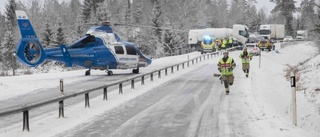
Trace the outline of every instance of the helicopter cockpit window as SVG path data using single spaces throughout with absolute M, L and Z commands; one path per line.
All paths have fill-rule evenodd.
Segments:
M 122 46 L 116 46 L 114 47 L 115 49 L 116 54 L 124 54 L 124 50 Z
M 88 43 L 93 42 L 95 42 L 96 41 L 95 36 L 91 35 L 87 37 L 82 40 L 72 47 L 75 48 L 82 48 L 87 46 L 91 44 Z
M 128 55 L 137 55 L 135 48 L 132 46 L 125 46 L 126 50 Z

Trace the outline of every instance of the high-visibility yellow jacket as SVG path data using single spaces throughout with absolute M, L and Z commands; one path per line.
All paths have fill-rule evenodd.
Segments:
M 233 73 L 233 69 L 234 69 L 236 65 L 234 61 L 231 57 L 227 57 L 229 58 L 225 60 L 227 61 L 224 61 L 224 58 L 220 59 L 220 60 L 217 65 L 218 65 L 218 68 L 222 75 L 232 75 Z
M 221 48 L 226 48 L 227 40 L 225 38 L 222 43 Z
M 229 38 L 228 43 L 230 44 L 234 43 L 233 42 L 232 38 Z
M 241 53 L 239 57 L 242 58 L 242 63 L 245 64 L 245 63 L 249 64 L 251 59 L 252 59 L 252 54 L 249 52 L 248 51 L 246 55 L 245 56 L 244 51 L 242 52 Z

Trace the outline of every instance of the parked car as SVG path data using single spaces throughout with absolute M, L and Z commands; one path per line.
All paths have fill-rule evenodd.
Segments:
M 258 39 L 255 37 L 249 37 L 246 43 L 246 47 L 253 47 L 253 46 L 258 44 Z
M 250 45 L 246 45 L 247 49 L 247 51 L 253 55 L 260 55 L 261 51 L 259 47 L 257 45 L 253 45 L 249 44 Z
M 288 42 L 293 41 L 293 37 L 291 36 L 286 36 L 283 40 L 284 42 Z

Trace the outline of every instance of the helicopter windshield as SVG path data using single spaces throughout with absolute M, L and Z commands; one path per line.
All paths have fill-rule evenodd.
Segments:
M 74 48 L 82 48 L 91 44 L 88 43 L 95 42 L 96 40 L 95 36 L 91 35 L 87 35 L 87 36 L 80 40 L 74 43 L 71 47 Z

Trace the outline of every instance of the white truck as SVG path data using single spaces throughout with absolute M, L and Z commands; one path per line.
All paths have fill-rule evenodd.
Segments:
M 308 31 L 306 30 L 298 30 L 297 33 L 296 39 L 302 40 L 306 40 L 308 37 Z
M 285 36 L 285 29 L 284 25 L 280 24 L 263 24 L 265 25 L 260 25 L 259 35 L 260 37 L 264 37 L 265 39 L 276 40 L 283 40 Z
M 188 39 L 188 44 L 192 47 L 200 48 L 200 43 L 202 42 L 203 38 L 203 36 L 208 35 L 215 38 L 219 38 L 219 39 L 232 37 L 237 39 L 237 40 L 240 45 L 245 45 L 246 42 L 249 36 L 249 30 L 247 26 L 238 24 L 234 24 L 232 29 L 230 28 L 213 28 L 199 29 L 189 30 Z

